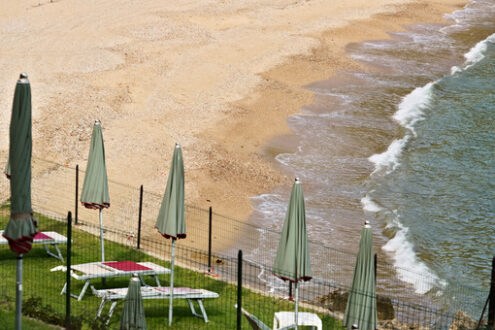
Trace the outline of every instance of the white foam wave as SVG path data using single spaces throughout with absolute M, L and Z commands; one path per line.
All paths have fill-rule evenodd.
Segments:
M 374 202 L 368 194 L 367 194 L 361 199 L 361 203 L 363 206 L 363 210 L 366 211 L 371 212 L 375 212 L 375 213 L 380 211 L 384 209 L 380 206 L 375 202 Z
M 485 56 L 486 50 L 487 52 L 488 43 L 495 43 L 495 33 L 494 33 L 484 40 L 479 42 L 472 48 L 470 50 L 468 53 L 464 54 L 464 56 L 466 59 L 465 65 L 465 69 L 466 69 L 477 63 L 482 60 Z
M 432 90 L 435 82 L 431 82 L 422 87 L 419 87 L 415 89 L 409 94 L 404 97 L 398 107 L 398 111 L 392 117 L 397 121 L 403 126 L 407 128 L 416 136 L 416 133 L 414 129 L 414 124 L 423 119 L 424 119 L 424 110 L 430 103 L 433 95 Z
M 383 170 L 386 170 L 386 174 L 393 172 L 400 164 L 400 156 L 403 150 L 410 138 L 407 134 L 404 138 L 395 140 L 391 143 L 386 151 L 380 154 L 374 154 L 368 158 L 369 161 L 375 164 L 375 169 L 372 173 L 372 175 Z
M 434 286 L 445 286 L 444 282 L 440 281 L 438 277 L 431 271 L 425 263 L 418 259 L 414 250 L 413 246 L 407 239 L 408 228 L 398 222 L 394 222 L 394 226 L 397 230 L 395 236 L 386 243 L 382 248 L 385 251 L 393 258 L 399 278 L 403 281 L 413 285 L 416 293 L 420 294 L 424 294 L 431 290 Z

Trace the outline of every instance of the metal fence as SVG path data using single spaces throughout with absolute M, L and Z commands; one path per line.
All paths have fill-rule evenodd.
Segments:
M 195 328 L 232 329 L 237 327 L 237 311 L 235 306 L 238 301 L 237 288 L 239 263 L 235 256 L 212 254 L 215 265 L 214 272 L 209 272 L 206 251 L 185 246 L 185 239 L 177 243 L 175 286 L 206 290 L 219 294 L 218 298 L 204 299 L 204 306 L 209 319 L 208 323 L 192 315 L 186 299 L 177 299 L 174 303 L 174 319 L 173 328 Z M 34 245 L 32 251 L 24 257 L 24 312 L 29 315 L 53 323 L 66 324 L 66 297 L 61 292 L 66 280 L 65 272 L 53 270 L 67 262 L 66 244 L 60 246 L 65 262 L 49 256 L 41 246 Z M 462 324 L 465 330 L 477 328 L 477 321 L 460 312 L 453 313 L 432 304 L 420 304 L 377 293 L 379 328 L 390 329 L 448 329 L 455 323 Z M 244 259 L 242 270 L 242 307 L 271 327 L 276 311 L 293 311 L 295 305 L 289 298 L 289 285 L 273 276 L 271 267 Z M 315 277 L 311 281 L 302 283 L 300 292 L 301 310 L 317 314 L 322 321 L 324 329 L 334 329 L 343 327 L 338 319 L 342 318 L 349 292 L 349 286 L 338 284 L 334 280 Z M 163 267 L 170 267 L 170 241 L 160 236 L 160 240 L 143 238 L 141 249 L 137 249 L 135 242 L 128 239 L 124 231 L 105 229 L 105 260 L 110 261 L 152 262 Z M 88 290 L 81 300 L 71 299 L 71 319 L 73 328 L 77 329 L 80 324 L 95 329 L 118 329 L 123 303 L 119 302 L 107 325 L 105 316 L 109 315 L 110 302 L 103 308 L 100 318 L 95 318 L 102 301 L 93 294 L 92 290 L 127 287 L 129 276 L 107 278 L 105 284 L 98 278 L 92 279 Z M 71 265 L 100 261 L 99 228 L 91 224 L 72 226 Z M 0 308 L 8 309 L 12 307 L 15 296 L 15 255 L 5 246 L 0 252 Z M 145 314 L 150 330 L 168 327 L 168 299 L 158 300 L 144 300 Z M 38 215 L 41 232 L 52 231 L 67 235 L 67 219 Z M 73 278 L 69 291 L 79 296 L 84 287 L 84 281 Z M 0 223 L 3 227 L 10 216 L 7 208 L 0 211 Z M 169 285 L 169 275 L 159 275 L 161 285 Z M 145 278 L 147 284 L 156 285 L 152 278 Z M 248 329 L 247 320 L 243 318 L 242 328 Z M 486 316 L 481 324 L 486 324 Z
M 253 270 L 251 275 L 244 274 L 250 287 L 280 297 L 288 294 L 288 286 L 272 276 L 270 270 L 280 236 L 278 232 L 259 227 L 189 204 L 185 206 L 188 231 L 188 238 L 180 242 L 181 255 L 178 260 L 189 268 L 205 272 L 212 269 L 222 279 L 230 283 L 234 281 L 229 265 L 236 263 L 237 251 L 243 249 L 247 269 Z M 395 319 L 410 324 L 421 324 L 434 328 L 449 323 L 457 312 L 463 310 L 472 318 L 479 318 L 488 292 L 460 285 L 451 285 L 447 293 L 435 280 L 408 269 L 399 269 L 387 263 L 382 256 L 378 254 L 377 271 L 377 295 L 393 306 Z M 162 199 L 161 195 L 110 180 L 111 207 L 103 211 L 106 239 L 124 245 L 133 251 L 142 251 L 151 256 L 166 260 L 169 247 L 153 226 Z M 76 196 L 76 172 L 74 168 L 39 159 L 33 159 L 33 208 L 43 215 L 63 221 L 68 210 L 77 210 L 78 224 L 75 229 L 98 235 L 98 211 L 79 208 Z M 355 259 L 355 252 L 344 251 L 310 241 L 310 249 L 313 263 L 316 259 L 319 267 L 313 267 L 316 279 L 304 285 L 303 298 L 312 304 L 337 313 L 343 312 L 336 301 L 350 287 Z M 428 294 L 417 294 L 412 287 L 397 278 L 398 272 L 409 274 L 428 289 Z M 0 204 L 8 199 L 8 181 L 0 178 Z M 98 261 L 97 241 L 82 254 Z M 80 178 L 84 178 L 84 171 L 79 171 Z M 82 188 L 80 182 L 78 194 Z

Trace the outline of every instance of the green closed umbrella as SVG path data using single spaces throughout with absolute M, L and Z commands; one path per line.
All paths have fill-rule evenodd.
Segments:
M 176 143 L 165 192 L 159 213 L 156 223 L 156 227 L 161 234 L 166 238 L 172 238 L 171 265 L 170 295 L 169 314 L 169 325 L 172 325 L 173 307 L 174 264 L 175 254 L 175 244 L 177 239 L 186 238 L 186 229 L 184 217 L 184 170 L 181 146 Z
M 377 328 L 376 286 L 375 269 L 372 242 L 372 229 L 367 220 L 361 232 L 361 237 L 359 247 L 351 288 L 344 316 L 343 325 L 349 327 L 354 324 L 357 324 L 360 330 L 373 330 Z
M 96 120 L 94 124 L 93 129 L 86 171 L 80 200 L 86 208 L 99 210 L 100 235 L 101 255 L 101 261 L 105 262 L 104 251 L 103 222 L 102 212 L 103 208 L 108 208 L 110 205 L 107 174 L 105 160 L 105 153 L 101 125 L 99 120 Z
M 140 279 L 134 274 L 129 283 L 128 291 L 126 296 L 122 313 L 120 327 L 121 330 L 142 330 L 146 329 L 146 322 L 144 310 L 142 301 Z
M 22 324 L 21 318 L 22 310 L 22 256 L 30 251 L 33 239 L 37 232 L 35 222 L 32 215 L 31 196 L 31 165 L 32 143 L 31 97 L 30 84 L 26 73 L 21 73 L 15 89 L 10 127 L 10 141 L 8 166 L 10 163 L 11 216 L 3 235 L 8 241 L 11 250 L 18 255 L 17 261 L 16 280 L 16 308 L 15 329 L 22 329 Z
M 298 311 L 299 289 L 298 282 L 311 280 L 312 276 L 306 228 L 305 209 L 304 197 L 301 183 L 297 177 L 293 186 L 281 236 L 274 265 L 274 273 L 278 277 L 295 283 L 296 292 L 295 309 L 295 323 L 297 329 Z

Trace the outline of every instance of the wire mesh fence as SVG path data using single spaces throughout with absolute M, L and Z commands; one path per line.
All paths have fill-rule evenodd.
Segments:
M 159 272 L 163 268 L 170 268 L 171 242 L 161 236 L 142 239 L 142 247 L 138 250 L 135 243 L 124 231 L 104 229 L 106 265 L 115 263 L 124 268 L 108 274 L 108 267 L 104 270 L 105 279 L 91 271 L 87 264 L 101 263 L 99 228 L 91 223 L 72 226 L 71 263 L 75 273 L 71 281 L 70 292 L 81 299 L 71 298 L 71 323 L 73 328 L 111 329 L 119 328 L 124 302 L 123 297 L 102 299 L 104 293 L 111 296 L 114 288 L 127 288 L 132 274 L 124 269 L 134 263 L 154 270 L 141 276 L 147 288 L 168 287 L 170 283 L 170 273 Z M 187 239 L 177 241 L 174 288 L 181 290 L 184 296 L 174 299 L 172 328 L 197 328 L 232 329 L 237 327 L 237 308 L 238 258 L 233 256 L 214 254 L 215 266 L 214 272 L 208 272 L 208 263 L 203 250 L 189 247 L 183 244 Z M 49 255 L 41 245 L 34 245 L 32 251 L 24 257 L 24 313 L 51 323 L 66 325 L 66 297 L 63 291 L 67 276 L 63 269 L 67 261 L 66 244 L 59 244 L 64 262 Z M 294 312 L 294 304 L 289 284 L 274 276 L 271 267 L 244 259 L 242 267 L 242 307 L 266 325 L 272 326 L 277 312 Z M 456 322 L 466 329 L 476 329 L 478 321 L 462 313 L 454 313 L 438 307 L 434 304 L 412 303 L 397 297 L 384 295 L 377 291 L 378 328 L 389 329 L 449 329 Z M 346 307 L 350 288 L 333 280 L 316 277 L 300 284 L 300 311 L 316 315 L 322 321 L 323 329 L 342 328 L 341 320 Z M 15 256 L 5 246 L 0 252 L 0 308 L 11 308 L 15 297 Z M 142 300 L 149 329 L 158 329 L 168 327 L 169 296 Z M 66 218 L 38 215 L 41 232 L 56 232 L 62 235 L 68 232 Z M 195 314 L 204 318 L 194 316 L 185 294 L 200 290 L 213 295 L 201 299 L 205 311 L 203 315 L 197 299 L 191 299 Z M 0 225 L 5 226 L 10 212 L 4 207 L 0 213 Z M 242 329 L 249 329 L 248 319 L 243 316 Z M 480 323 L 486 326 L 486 316 Z M 365 324 L 361 324 L 360 329 L 367 328 Z
M 204 274 L 212 269 L 217 279 L 234 286 L 237 251 L 243 249 L 246 266 L 243 275 L 246 285 L 254 291 L 279 299 L 289 296 L 289 286 L 271 274 L 271 268 L 280 236 L 279 232 L 255 226 L 193 205 L 186 204 L 187 239 L 178 241 L 177 265 Z M 478 302 L 485 301 L 489 292 L 459 285 L 451 285 L 447 293 L 436 280 L 417 273 L 409 269 L 399 269 L 388 263 L 378 254 L 377 271 L 377 298 L 386 314 L 379 317 L 382 321 L 391 316 L 388 326 L 394 327 L 393 322 L 421 325 L 430 328 L 447 328 L 455 317 L 465 319 L 478 318 L 484 306 Z M 133 187 L 110 180 L 111 207 L 103 211 L 105 238 L 111 245 L 119 243 L 119 253 L 112 260 L 121 261 L 123 257 L 139 255 L 144 260 L 155 258 L 166 263 L 170 255 L 170 244 L 153 228 L 163 196 L 152 192 Z M 98 211 L 81 208 L 76 196 L 76 168 L 40 159 L 33 159 L 32 207 L 47 220 L 56 232 L 66 232 L 65 216 L 68 210 L 75 210 L 77 205 L 78 225 L 74 226 L 76 233 L 92 234 L 84 246 L 75 245 L 73 251 L 73 264 L 99 260 L 99 242 Z M 303 284 L 301 290 L 302 302 L 342 317 L 345 295 L 351 284 L 356 253 L 333 248 L 310 240 L 309 245 L 313 263 L 316 259 L 319 267 L 314 267 L 314 280 Z M 421 294 L 398 278 L 399 273 L 412 277 L 425 288 Z M 7 202 L 9 195 L 8 181 L 2 178 L 0 182 L 0 203 Z M 51 267 L 56 260 L 48 257 L 48 264 L 26 271 L 27 276 L 40 277 L 40 270 Z M 12 255 L 5 249 L 0 256 L 0 262 L 4 263 L 3 258 L 12 262 Z M 223 306 L 226 310 L 224 318 L 236 314 L 233 306 Z M 81 194 L 84 171 L 79 170 L 79 186 L 77 197 Z M 12 297 L 7 284 L 1 293 L 5 297 Z M 40 297 L 53 297 L 45 291 L 49 286 L 43 286 Z M 257 316 L 259 305 L 255 305 L 250 312 Z M 7 218 L 8 209 L 4 207 L 2 217 Z M 104 247 L 110 256 L 114 256 L 110 248 Z M 210 213 L 212 225 L 210 239 L 209 232 Z M 80 315 L 84 317 L 92 313 L 84 311 Z M 50 299 L 50 303 L 54 309 L 57 304 Z M 37 251 L 33 256 L 40 256 L 43 252 Z M 458 313 L 462 310 L 466 312 L 465 317 Z M 49 221 L 48 217 L 59 220 L 54 222 Z M 64 305 L 60 296 L 60 309 Z M 148 302 L 146 306 L 160 304 Z M 211 243 L 211 258 L 208 252 Z M 139 232 L 139 218 L 142 226 Z M 267 318 L 263 318 L 267 322 L 272 322 Z

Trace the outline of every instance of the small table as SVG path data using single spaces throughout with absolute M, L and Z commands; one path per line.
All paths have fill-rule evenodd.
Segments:
M 82 291 L 79 295 L 72 294 L 70 295 L 80 301 L 84 295 L 90 283 L 90 279 L 102 278 L 125 277 L 130 277 L 134 274 L 138 275 L 143 285 L 146 285 L 142 277 L 143 275 L 153 276 L 159 288 L 161 285 L 157 276 L 161 274 L 166 274 L 170 273 L 170 269 L 164 267 L 151 262 L 116 261 L 110 261 L 108 262 L 97 262 L 74 265 L 71 266 L 71 276 L 75 279 L 85 281 Z M 52 271 L 67 271 L 67 266 L 58 266 L 50 270 Z M 63 288 L 61 294 L 65 293 L 67 283 L 65 283 Z
M 322 330 L 322 322 L 318 315 L 314 313 L 304 312 L 298 312 L 298 320 L 297 325 L 306 326 L 312 326 L 318 330 Z M 278 329 L 295 324 L 295 312 L 276 312 L 274 315 L 273 330 Z
M 38 244 L 43 244 L 47 254 L 64 262 L 64 259 L 58 246 L 58 244 L 67 244 L 67 238 L 62 235 L 52 231 L 46 232 L 37 232 L 33 239 L 33 245 Z M 7 245 L 8 241 L 3 235 L 4 230 L 0 230 L 0 245 Z M 49 250 L 48 245 L 53 245 L 57 253 L 57 255 Z

